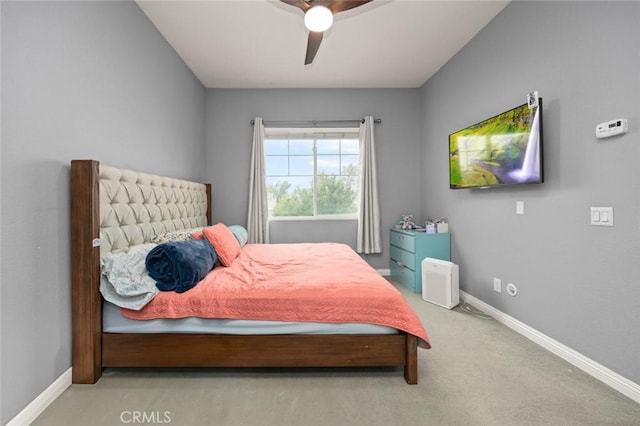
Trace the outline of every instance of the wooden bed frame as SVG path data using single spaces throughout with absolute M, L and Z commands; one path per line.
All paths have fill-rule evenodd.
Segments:
M 251 335 L 106 333 L 102 331 L 102 297 L 99 291 L 100 271 L 100 225 L 99 162 L 92 160 L 72 160 L 71 165 L 71 248 L 72 270 L 72 324 L 73 328 L 72 383 L 93 384 L 101 377 L 103 367 L 364 367 L 403 366 L 406 383 L 417 384 L 417 338 L 404 332 L 390 335 Z M 211 225 L 211 186 L 207 184 L 207 221 Z

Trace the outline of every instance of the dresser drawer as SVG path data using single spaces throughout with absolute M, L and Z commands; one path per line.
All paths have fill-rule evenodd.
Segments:
M 391 231 L 391 245 L 393 245 L 404 249 L 410 252 L 415 252 L 415 236 L 409 235 L 399 232 L 395 232 Z
M 400 265 L 395 261 L 392 260 L 390 263 L 391 268 L 391 277 L 404 286 L 409 289 L 415 292 L 415 272 L 408 268 Z
M 410 253 L 395 246 L 391 246 L 390 251 L 390 258 L 395 261 L 399 264 L 407 267 L 412 270 L 415 270 L 415 253 Z
M 392 228 L 390 234 L 390 249 L 389 260 L 391 275 L 395 281 L 417 293 L 421 293 L 422 289 L 422 270 L 421 263 L 423 259 L 427 257 L 445 260 L 450 260 L 450 234 L 446 233 L 436 234 L 428 234 L 421 232 L 403 230 L 396 228 Z

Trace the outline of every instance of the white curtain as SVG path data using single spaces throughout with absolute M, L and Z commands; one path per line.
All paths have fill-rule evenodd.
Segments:
M 249 243 L 269 243 L 267 192 L 265 174 L 264 137 L 264 125 L 261 117 L 256 117 L 254 121 L 254 126 L 251 165 L 250 177 L 249 202 L 247 223 L 248 239 Z
M 367 116 L 361 124 L 359 132 L 360 140 L 360 209 L 358 222 L 356 251 L 361 254 L 382 253 L 380 221 L 380 212 L 378 195 L 377 172 L 376 168 L 374 134 L 374 120 L 372 116 Z

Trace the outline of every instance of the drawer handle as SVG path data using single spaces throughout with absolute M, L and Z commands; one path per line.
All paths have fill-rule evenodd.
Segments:
M 398 262 L 397 263 L 399 267 L 404 269 L 405 267 L 406 269 L 406 265 L 402 264 L 404 263 Z

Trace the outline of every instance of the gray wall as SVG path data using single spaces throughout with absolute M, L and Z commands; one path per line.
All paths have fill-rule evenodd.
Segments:
M 258 115 L 265 120 L 315 120 L 358 119 L 370 114 L 383 121 L 375 127 L 376 148 L 383 232 L 384 253 L 378 255 L 367 255 L 366 259 L 375 268 L 388 269 L 388 229 L 406 212 L 418 216 L 421 208 L 419 187 L 420 182 L 420 92 L 415 89 L 329 89 L 266 89 L 262 90 L 240 89 L 208 89 L 206 97 L 207 134 L 206 158 L 207 162 L 206 180 L 213 183 L 213 221 L 246 224 L 252 132 L 249 122 Z M 273 242 L 334 241 L 355 245 L 355 226 L 353 222 L 338 221 L 308 222 L 280 222 L 270 227 Z
M 69 160 L 80 158 L 93 158 L 112 165 L 191 179 L 201 179 L 204 168 L 204 88 L 133 2 L 2 2 L 2 143 L 1 152 L 2 192 L 1 338 L 2 352 L 1 423 L 5 424 L 71 366 L 69 201 Z
M 460 265 L 461 287 L 465 291 L 633 381 L 640 384 L 640 269 L 637 262 L 640 255 L 640 149 L 638 96 L 640 92 L 640 2 L 521 2 L 517 1 L 508 6 L 422 88 L 424 162 L 423 213 L 435 215 L 443 212 L 451 221 L 453 260 Z M 526 101 L 526 93 L 536 88 L 543 98 L 545 181 L 544 185 L 492 190 L 448 190 L 448 134 Z M 617 118 L 629 119 L 629 134 L 606 140 L 594 139 L 595 124 Z M 589 206 L 613 206 L 616 226 L 609 228 L 589 226 Z M 520 293 L 515 297 L 492 292 L 492 277 L 517 284 Z M 525 202 L 525 215 L 515 215 L 516 200 Z
M 133 2 L 1 2 L 2 45 L 2 139 L 0 167 L 1 250 L 0 280 L 2 375 L 0 424 L 7 422 L 69 368 L 71 355 L 68 163 L 73 158 L 95 158 L 114 165 L 214 183 L 214 219 L 228 223 L 246 223 L 251 131 L 248 121 L 258 115 L 268 120 L 359 118 L 368 114 L 384 119 L 376 131 L 383 227 L 388 228 L 404 213 L 413 213 L 417 218 L 447 216 L 452 224 L 454 261 L 461 265 L 461 287 L 466 291 L 638 383 L 640 373 L 635 354 L 640 352 L 639 282 L 640 176 L 635 172 L 640 151 L 638 108 L 634 98 L 640 91 L 640 3 L 514 2 L 421 89 L 364 90 L 205 90 Z M 447 183 L 447 135 L 453 131 L 523 102 L 526 91 L 538 89 L 544 98 L 546 183 L 540 186 L 484 191 L 449 191 Z M 274 236 L 275 241 L 322 240 L 353 242 L 353 222 L 319 222 L 309 228 L 307 223 L 279 223 Z M 597 142 L 592 134 L 596 123 L 619 117 L 629 117 L 630 132 L 622 137 Z M 588 225 L 588 207 L 598 205 L 615 207 L 615 228 L 595 228 Z M 491 291 L 493 276 L 518 284 L 520 292 L 514 299 Z M 385 253 L 366 258 L 376 268 L 388 268 L 388 232 L 384 233 Z M 515 216 L 515 201 L 525 200 L 525 216 Z

